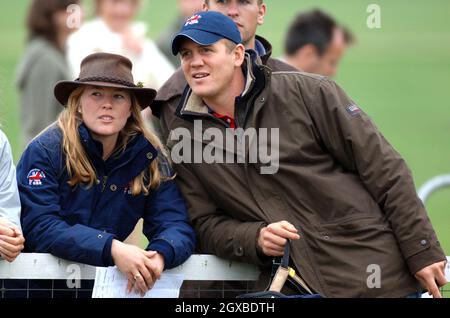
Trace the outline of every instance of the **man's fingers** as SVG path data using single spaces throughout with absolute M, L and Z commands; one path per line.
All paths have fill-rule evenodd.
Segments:
M 280 251 L 272 249 L 265 249 L 267 250 L 263 250 L 264 254 L 268 256 L 278 257 L 279 256 L 283 256 L 284 252 L 285 251 Z
M 421 282 L 421 283 L 427 290 L 429 294 L 433 296 L 433 298 L 442 298 L 438 287 L 434 279 L 434 276 L 430 275 L 428 275 L 424 277 L 420 276 L 416 278 Z
M 0 239 L 0 247 L 2 247 L 4 249 L 10 251 L 8 252 L 16 253 L 21 251 L 24 247 L 21 243 L 20 245 L 11 244 L 6 241 L 2 239 Z
M 267 231 L 264 233 L 262 238 L 264 242 L 270 242 L 274 245 L 282 247 L 284 247 L 287 242 L 288 241 L 284 238 L 275 234 L 270 232 L 271 231 Z
M 434 298 L 442 298 L 442 296 L 438 287 L 436 284 L 437 283 L 433 283 L 432 287 L 430 287 L 429 291 L 433 297 Z
M 0 235 L 12 236 L 14 235 L 14 231 L 9 227 L 4 225 L 0 225 Z
M 436 281 L 439 287 L 441 287 L 447 284 L 448 282 L 445 276 L 445 267 L 441 268 L 443 269 L 437 269 L 436 277 Z
M 286 244 L 288 239 L 296 240 L 300 238 L 295 227 L 287 221 L 280 221 L 282 222 L 272 223 L 265 227 L 261 229 L 260 236 L 259 234 L 258 242 L 264 254 L 270 256 L 282 256 L 284 252 L 284 248 Z
M 296 233 L 299 231 L 295 228 L 295 226 L 290 223 L 286 221 L 281 221 L 280 223 L 281 227 L 288 231 Z
M 268 231 L 276 235 L 285 239 L 289 239 L 296 240 L 300 238 L 300 237 L 296 232 L 290 231 L 279 225 L 281 224 L 279 224 L 272 226 L 272 224 L 268 226 L 267 227 L 267 231 Z
M 8 250 L 1 246 L 0 247 L 0 252 L 6 260 L 11 261 L 15 259 L 19 253 L 20 252 L 15 252 Z
M 8 250 L 1 246 L 0 247 L 0 252 L 2 256 L 6 259 L 7 258 L 11 258 L 13 256 L 12 252 Z
M 10 257 L 6 255 L 0 250 L 0 256 L 5 260 L 9 262 L 15 261 L 14 260 L 15 258 Z
M 4 241 L 12 245 L 17 246 L 24 245 L 22 244 L 26 241 L 25 240 L 23 236 L 12 237 L 4 235 L 0 235 L 0 240 Z
M 22 236 L 23 234 L 21 230 L 16 224 L 12 223 L 11 222 L 8 226 L 14 233 L 15 236 Z
M 7 262 L 11 263 L 15 260 L 13 258 L 7 257 L 4 255 L 3 256 L 3 260 L 4 258 Z
M 23 238 L 23 234 L 22 232 L 19 228 L 15 227 L 10 228 L 13 230 L 15 236 L 22 236 Z
M 284 253 L 284 247 L 273 243 L 269 241 L 263 241 L 262 248 L 264 252 L 265 249 L 270 250 L 268 249 L 282 253 Z
M 439 287 L 445 285 L 447 281 L 445 277 L 445 260 L 437 263 L 432 264 L 418 271 L 415 276 L 420 282 L 428 291 L 429 294 L 436 298 L 443 298 L 440 292 Z

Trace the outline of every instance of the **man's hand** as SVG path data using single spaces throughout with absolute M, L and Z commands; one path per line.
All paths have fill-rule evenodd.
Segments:
M 281 222 L 272 223 L 267 226 L 262 228 L 259 234 L 258 240 L 258 244 L 262 250 L 265 255 L 270 256 L 282 256 L 284 253 L 284 247 L 288 239 L 297 240 L 301 237 L 297 234 L 298 231 L 293 225 L 286 221 L 279 221 Z
M 16 225 L 0 220 L 0 254 L 3 258 L 9 262 L 13 262 L 23 249 L 25 240 L 21 231 Z
M 159 279 L 164 267 L 164 259 L 162 255 L 155 251 L 146 251 L 136 246 L 126 244 L 117 240 L 113 240 L 111 251 L 114 263 L 119 269 L 128 279 L 127 292 L 130 292 L 134 289 L 143 296 L 149 290 L 153 287 L 157 279 Z
M 433 296 L 433 298 L 443 298 L 438 288 L 444 286 L 447 282 L 445 275 L 445 269 L 446 261 L 436 263 L 432 264 L 422 269 L 415 274 L 415 276 L 423 286 L 423 287 L 427 289 L 429 294 Z

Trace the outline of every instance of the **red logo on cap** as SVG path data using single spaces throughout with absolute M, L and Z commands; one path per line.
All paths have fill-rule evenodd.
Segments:
M 189 25 L 196 24 L 200 21 L 198 20 L 202 17 L 199 15 L 195 15 L 191 17 L 186 21 L 185 26 Z

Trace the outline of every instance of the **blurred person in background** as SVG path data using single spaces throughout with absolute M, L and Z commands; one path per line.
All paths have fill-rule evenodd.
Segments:
M 178 15 L 174 22 L 165 30 L 161 34 L 156 41 L 157 45 L 161 51 L 172 64 L 176 68 L 180 67 L 180 63 L 179 58 L 173 55 L 171 51 L 171 41 L 176 34 L 186 21 L 187 18 L 191 16 L 196 12 L 201 11 L 203 7 L 204 0 L 177 0 Z
M 267 8 L 263 1 L 264 0 L 248 0 L 244 1 L 240 0 L 229 0 L 225 1 L 221 0 L 204 0 L 204 11 L 210 10 L 219 12 L 231 18 L 237 25 L 242 37 L 242 43 L 246 49 L 253 49 L 261 56 L 263 56 L 271 51 L 270 44 L 264 39 L 256 35 L 257 27 L 263 24 Z
M 291 24 L 285 39 L 285 54 L 284 61 L 301 71 L 332 77 L 336 75 L 339 64 L 348 46 L 354 42 L 354 38 L 350 31 L 343 27 L 338 25 L 333 17 L 322 11 L 318 9 L 298 14 Z
M 74 72 L 73 77 L 78 74 L 81 61 L 89 54 L 99 52 L 104 52 L 118 54 L 125 56 L 131 60 L 134 66 L 133 71 L 133 76 L 137 82 L 142 82 L 145 86 L 158 88 L 171 76 L 174 71 L 173 67 L 164 55 L 162 54 L 153 41 L 146 37 L 147 27 L 145 23 L 141 22 L 133 22 L 140 8 L 141 1 L 137 0 L 95 0 L 95 19 L 85 23 L 78 31 L 71 35 L 68 41 L 68 60 Z
M 71 72 L 65 58 L 66 43 L 67 37 L 75 30 L 67 26 L 67 20 L 70 13 L 66 11 L 70 4 L 78 4 L 79 0 L 33 0 L 29 9 L 27 18 L 28 42 L 18 67 L 17 72 L 16 84 L 19 90 L 22 139 L 22 147 L 26 146 L 31 139 L 56 119 L 61 109 L 59 104 L 53 95 L 53 87 L 57 81 L 71 78 Z
M 13 161 L 11 149 L 9 142 L 3 131 L 0 130 L 0 257 L 11 263 L 20 253 L 24 247 L 24 236 L 23 238 L 20 222 L 20 216 L 21 210 L 19 194 L 17 184 L 15 167 Z

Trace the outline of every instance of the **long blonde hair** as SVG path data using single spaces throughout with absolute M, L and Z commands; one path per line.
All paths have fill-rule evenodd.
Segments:
M 81 183 L 86 184 L 90 187 L 96 182 L 97 178 L 96 172 L 81 142 L 78 129 L 83 120 L 78 110 L 81 104 L 81 96 L 85 90 L 85 86 L 81 86 L 72 92 L 68 100 L 67 106 L 60 115 L 57 121 L 58 126 L 62 130 L 63 140 L 62 146 L 66 157 L 65 162 L 67 171 L 70 179 L 67 183 L 71 186 L 75 186 Z M 126 124 L 119 134 L 116 149 L 121 148 L 124 152 L 130 139 L 134 136 L 140 133 L 158 150 L 163 150 L 162 145 L 158 138 L 146 128 L 140 113 L 141 109 L 132 93 L 130 93 L 131 99 L 131 115 L 128 119 Z M 161 181 L 161 176 L 158 167 L 158 158 L 155 158 L 149 166 L 148 170 L 143 171 L 131 181 L 130 188 L 133 195 L 148 194 L 150 189 L 157 188 Z

